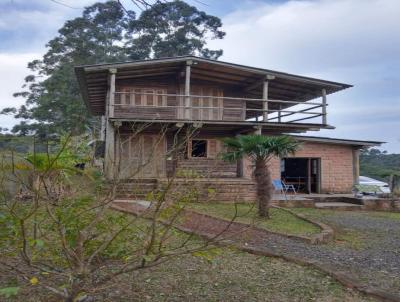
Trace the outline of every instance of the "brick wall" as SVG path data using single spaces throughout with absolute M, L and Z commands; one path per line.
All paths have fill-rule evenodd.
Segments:
M 223 161 L 219 159 L 201 158 L 190 158 L 188 159 L 179 159 L 177 163 L 177 167 L 178 177 L 188 174 L 184 172 L 189 172 L 189 175 L 192 171 L 196 176 L 203 177 L 229 178 L 237 178 L 237 163 L 230 163 Z
M 353 151 L 352 146 L 344 145 L 339 145 L 319 143 L 304 142 L 300 150 L 297 151 L 295 155 L 289 157 L 304 157 L 321 158 L 321 193 L 350 193 L 353 185 Z M 280 179 L 280 164 L 279 159 L 275 158 L 270 161 L 269 165 L 273 179 Z M 251 178 L 251 164 L 249 160 L 244 160 L 244 177 Z
M 242 203 L 255 202 L 256 200 L 256 186 L 254 181 L 235 178 L 228 179 L 199 179 L 193 180 L 176 178 L 173 187 L 169 193 L 169 196 L 174 196 L 174 198 L 184 197 L 186 199 L 190 197 L 191 201 L 202 202 Z M 160 180 L 159 183 L 159 189 L 166 185 L 166 181 Z

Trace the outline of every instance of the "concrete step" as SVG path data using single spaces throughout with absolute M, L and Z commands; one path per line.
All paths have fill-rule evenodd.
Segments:
M 357 209 L 361 209 L 362 207 L 362 205 L 355 204 L 351 203 L 339 202 L 316 202 L 315 204 L 315 208 L 324 209 L 341 209 L 348 210 Z
M 136 199 L 144 199 L 148 194 L 157 190 L 158 184 L 157 179 L 127 179 L 122 182 L 118 185 L 116 197 L 121 199 L 125 198 Z

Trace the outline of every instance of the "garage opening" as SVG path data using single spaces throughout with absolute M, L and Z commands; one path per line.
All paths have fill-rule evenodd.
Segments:
M 281 179 L 287 184 L 291 184 L 295 187 L 297 192 L 304 193 L 320 193 L 320 158 L 285 158 L 281 160 Z

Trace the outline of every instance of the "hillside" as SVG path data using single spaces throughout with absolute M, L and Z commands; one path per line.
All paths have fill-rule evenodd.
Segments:
M 395 174 L 400 175 L 400 154 L 389 154 L 385 151 L 381 151 L 377 149 L 372 148 L 372 149 L 362 151 L 360 155 L 360 175 L 367 176 L 377 179 L 388 181 L 390 174 Z

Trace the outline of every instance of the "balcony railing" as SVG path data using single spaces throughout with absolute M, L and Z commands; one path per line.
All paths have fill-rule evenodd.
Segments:
M 203 121 L 244 121 L 266 123 L 297 123 L 306 121 L 306 123 L 326 124 L 326 102 L 307 102 L 250 98 L 194 95 L 184 95 L 178 94 L 156 93 L 116 92 L 114 96 L 114 103 L 110 107 L 109 117 L 122 118 L 162 120 L 180 120 Z

